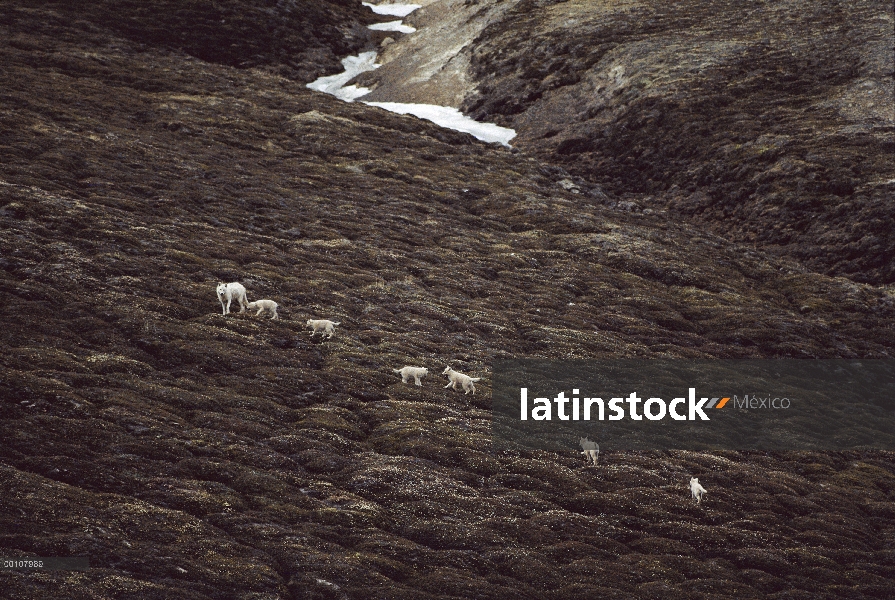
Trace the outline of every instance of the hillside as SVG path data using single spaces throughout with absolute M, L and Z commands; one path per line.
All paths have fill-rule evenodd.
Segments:
M 680 217 L 706 223 L 722 235 L 794 256 L 813 270 L 873 283 L 895 282 L 895 111 L 892 3 L 883 1 L 841 2 L 722 2 L 715 0 L 605 2 L 521 0 L 503 18 L 487 27 L 469 48 L 470 69 L 477 86 L 462 105 L 472 116 L 517 129 L 517 145 L 614 191 L 639 193 L 647 205 L 666 207 Z
M 341 57 L 355 52 L 369 43 L 372 34 L 365 25 L 383 20 L 357 2 L 350 0 L 76 0 L 35 0 L 31 2 L 3 2 L 7 7 L 0 16 L 0 23 L 17 30 L 61 35 L 63 39 L 104 32 L 129 41 L 128 48 L 139 51 L 149 47 L 180 51 L 202 60 L 238 67 L 262 67 L 287 78 L 310 81 L 325 72 L 338 71 Z
M 0 290 L 4 308 L 0 330 L 0 555 L 90 556 L 87 572 L 0 573 L 1 592 L 11 598 L 285 599 L 290 598 L 889 598 L 895 593 L 895 457 L 891 452 L 787 453 L 604 452 L 599 468 L 587 468 L 580 454 L 492 452 L 490 446 L 489 371 L 492 360 L 506 357 L 883 358 L 895 353 L 894 290 L 813 272 L 794 260 L 678 221 L 665 208 L 648 208 L 527 155 L 409 118 L 311 92 L 275 63 L 237 69 L 229 60 L 208 61 L 156 39 L 126 35 L 129 12 L 72 20 L 54 3 L 5 2 L 0 21 Z M 281 305 L 279 322 L 244 314 L 221 315 L 214 285 L 243 281 L 251 299 L 272 298 Z M 474 397 L 443 389 L 446 364 L 483 379 Z M 422 388 L 403 384 L 391 370 L 409 363 L 430 367 Z M 308 317 L 341 321 L 332 340 L 310 339 Z M 188 31 L 219 32 L 219 13 L 197 9 Z M 694 506 L 685 483 L 695 474 L 710 492 L 702 508 Z M 351 27 L 353 17 L 333 13 L 335 27 Z M 161 12 L 168 4 L 143 2 Z
M 669 210 L 674 218 L 710 228 L 719 235 L 797 259 L 811 270 L 875 284 L 895 282 L 895 99 L 892 3 L 881 0 L 794 2 L 691 0 L 670 3 L 651 0 L 604 1 L 562 0 L 437 0 L 410 15 L 409 22 L 420 30 L 381 51 L 383 67 L 359 79 L 374 92 L 366 99 L 446 103 L 477 119 L 516 129 L 515 147 L 644 206 Z

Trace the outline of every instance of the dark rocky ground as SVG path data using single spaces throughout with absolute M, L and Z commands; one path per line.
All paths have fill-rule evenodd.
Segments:
M 522 0 L 476 39 L 470 61 L 477 87 L 462 106 L 475 117 L 517 129 L 516 146 L 613 191 L 638 194 L 640 203 L 670 209 L 677 217 L 706 224 L 722 235 L 796 257 L 812 270 L 874 283 L 895 282 L 895 113 L 892 3 L 887 0 L 788 2 L 710 0 L 598 2 L 587 0 Z
M 4 309 L 0 331 L 0 555 L 89 555 L 88 573 L 0 574 L 0 596 L 19 599 L 72 598 L 890 598 L 895 596 L 895 455 L 885 452 L 795 453 L 604 453 L 600 468 L 586 468 L 580 454 L 493 453 L 489 441 L 489 365 L 502 357 L 891 357 L 895 350 L 893 290 L 815 273 L 796 261 L 717 236 L 583 183 L 578 195 L 563 189 L 563 174 L 530 158 L 420 121 L 318 95 L 266 68 L 244 69 L 201 61 L 164 45 L 121 37 L 123 24 L 52 17 L 57 7 L 7 1 L 0 12 L 0 295 Z M 221 313 L 213 289 L 218 280 L 241 280 L 252 298 L 272 298 L 281 304 L 281 321 Z M 446 364 L 483 378 L 475 398 L 441 389 Z M 332 341 L 311 340 L 303 321 L 312 316 L 342 321 Z M 423 388 L 404 386 L 390 369 L 408 364 L 430 366 Z M 693 474 L 710 490 L 702 509 L 693 505 L 685 486 Z
M 341 71 L 340 58 L 356 52 L 371 41 L 371 32 L 365 25 L 384 20 L 353 0 L 33 0 L 29 2 L 1 2 L 0 6 L 28 8 L 24 10 L 4 10 L 0 18 L 7 26 L 51 35 L 55 32 L 64 38 L 74 35 L 79 37 L 89 32 L 105 31 L 130 41 L 135 48 L 156 47 L 179 50 L 199 59 L 239 67 L 263 67 L 289 78 L 310 81 L 324 73 Z

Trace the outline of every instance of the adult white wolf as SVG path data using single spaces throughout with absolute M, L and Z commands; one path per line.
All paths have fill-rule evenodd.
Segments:
M 245 287 L 241 284 L 237 282 L 226 283 L 219 282 L 217 286 L 217 294 L 222 306 L 223 315 L 229 314 L 231 302 L 235 297 L 240 305 L 240 313 L 244 312 L 248 304 Z
M 596 442 L 590 441 L 588 438 L 584 437 L 579 439 L 579 443 L 582 449 L 582 453 L 587 457 L 588 463 L 597 467 L 599 455 L 599 446 Z
M 698 478 L 690 478 L 690 488 L 692 496 L 697 501 L 697 505 L 701 503 L 702 496 L 707 492 L 703 486 L 699 483 Z

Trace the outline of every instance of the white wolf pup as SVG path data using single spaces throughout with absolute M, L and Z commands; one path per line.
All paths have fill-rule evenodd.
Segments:
M 457 384 L 461 385 L 467 395 L 471 390 L 474 395 L 475 393 L 475 387 L 472 382 L 480 381 L 482 378 L 473 378 L 454 370 L 449 366 L 441 373 L 448 376 L 449 382 L 444 388 L 450 388 L 457 389 Z
M 579 438 L 579 443 L 582 449 L 582 453 L 586 456 L 588 463 L 597 467 L 599 455 L 599 445 L 595 442 L 591 441 L 586 437 Z
M 217 294 L 222 306 L 223 315 L 229 314 L 231 302 L 235 298 L 238 302 L 240 306 L 240 313 L 244 312 L 247 304 L 248 304 L 245 287 L 241 284 L 237 282 L 226 283 L 219 282 L 217 286 Z
M 334 327 L 341 324 L 338 322 L 324 319 L 316 320 L 312 319 L 308 319 L 306 324 L 311 326 L 313 330 L 311 334 L 312 338 L 316 333 L 321 332 L 321 336 L 327 335 L 325 336 L 330 339 L 334 333 Z
M 268 310 L 272 315 L 270 320 L 278 319 L 277 309 L 278 305 L 275 301 L 267 299 L 262 299 L 247 304 L 246 309 L 259 309 L 255 316 L 260 316 L 264 310 Z
M 393 369 L 393 372 L 401 374 L 402 379 L 402 383 L 407 383 L 410 377 L 414 378 L 416 386 L 421 386 L 421 378 L 428 374 L 428 369 L 423 367 L 406 366 L 400 369 Z
M 703 486 L 699 483 L 698 478 L 690 478 L 690 488 L 692 496 L 697 501 L 697 505 L 701 503 L 702 496 L 707 492 Z

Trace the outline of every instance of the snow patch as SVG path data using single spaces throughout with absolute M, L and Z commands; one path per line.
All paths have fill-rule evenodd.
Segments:
M 464 115 L 458 109 L 436 105 L 386 102 L 363 102 L 367 104 L 400 114 L 410 114 L 433 122 L 439 126 L 471 134 L 478 139 L 487 142 L 498 142 L 509 147 L 509 141 L 516 135 L 514 129 L 504 128 L 494 124 L 478 122 Z
M 366 2 L 361 3 L 371 9 L 374 13 L 382 15 L 402 17 L 406 16 L 422 6 L 418 4 L 382 4 L 376 5 Z
M 471 134 L 478 139 L 487 142 L 498 142 L 509 147 L 509 141 L 516 136 L 515 130 L 488 123 L 480 123 L 464 115 L 457 109 L 438 105 L 384 102 L 363 102 L 399 114 L 410 114 L 430 121 L 442 127 Z M 306 85 L 311 89 L 332 95 L 344 101 L 351 102 L 369 93 L 371 89 L 346 84 L 359 74 L 373 70 L 382 65 L 374 63 L 378 55 L 374 50 L 345 58 L 341 61 L 345 71 L 339 74 L 322 77 Z M 422 6 L 417 4 L 386 4 L 376 5 L 366 2 L 361 3 L 370 8 L 377 14 L 404 17 Z M 404 25 L 399 20 L 367 26 L 374 30 L 413 33 L 417 29 Z
M 372 30 L 387 31 L 394 31 L 404 33 L 412 33 L 417 30 L 413 27 L 408 25 L 404 25 L 401 20 L 394 21 L 369 25 L 368 28 Z
M 308 88 L 335 96 L 342 100 L 350 102 L 371 92 L 368 88 L 358 87 L 354 85 L 346 86 L 348 82 L 359 74 L 376 69 L 381 65 L 375 63 L 377 54 L 374 50 L 342 59 L 341 63 L 345 69 L 343 73 L 319 78 L 313 82 L 306 84 Z

